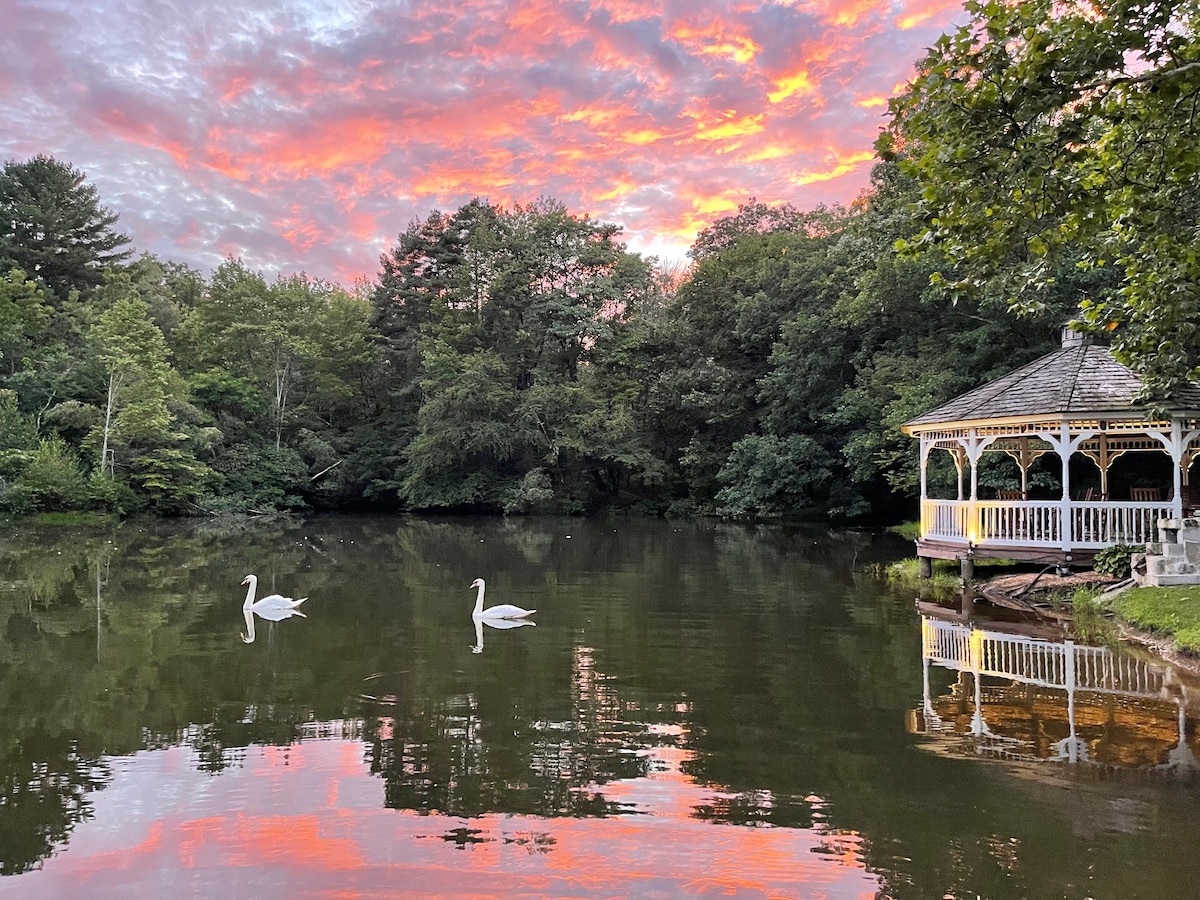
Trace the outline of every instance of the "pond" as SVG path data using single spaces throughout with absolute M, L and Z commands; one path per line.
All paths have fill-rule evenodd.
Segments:
M 1196 689 L 1156 663 L 1099 648 L 1068 656 L 1016 626 L 989 631 L 915 605 L 913 592 L 872 575 L 874 564 L 910 554 L 912 545 L 889 536 L 815 528 L 770 529 L 688 522 L 342 517 L 246 524 L 136 523 L 100 528 L 14 526 L 0 537 L 0 897 L 411 896 L 960 898 L 1181 896 L 1200 874 L 1200 778 L 1196 778 Z M 306 598 L 303 617 L 244 619 L 242 577 L 257 573 L 260 591 Z M 487 601 L 536 608 L 532 627 L 475 627 L 474 578 L 487 579 Z M 1006 659 L 1043 675 L 1003 677 Z

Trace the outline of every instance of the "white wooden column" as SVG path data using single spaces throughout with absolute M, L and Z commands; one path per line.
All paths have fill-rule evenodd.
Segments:
M 1147 434 L 1157 439 L 1163 444 L 1173 463 L 1173 516 L 1181 519 L 1183 515 L 1183 506 L 1182 489 L 1184 481 L 1184 464 L 1191 461 L 1188 449 L 1191 442 L 1200 436 L 1200 430 L 1183 431 L 1182 421 L 1178 416 L 1172 417 L 1170 433 L 1147 430 Z
M 927 435 L 923 433 L 920 436 L 920 498 L 922 502 L 928 499 L 927 481 L 928 459 L 931 451 L 935 442 Z
M 961 447 L 956 447 L 949 450 L 955 466 L 957 474 L 957 500 L 961 501 L 965 499 L 963 478 L 966 461 L 966 451 Z
M 1060 433 L 1056 435 L 1052 432 L 1039 432 L 1038 436 L 1051 445 L 1062 461 L 1062 494 L 1060 502 L 1060 526 L 1061 548 L 1065 553 L 1071 549 L 1073 538 L 1072 532 L 1069 465 L 1070 459 L 1081 444 L 1096 434 L 1095 430 L 1085 430 L 1072 439 L 1068 420 L 1064 419 L 1061 424 Z
M 956 439 L 970 467 L 970 492 L 967 519 L 967 531 L 969 544 L 981 539 L 986 539 L 986 535 L 981 534 L 977 504 L 978 498 L 978 462 L 984 450 L 997 440 L 998 436 L 979 437 L 975 428 L 970 428 L 966 437 L 960 437 Z M 962 499 L 961 478 L 960 473 L 960 500 Z

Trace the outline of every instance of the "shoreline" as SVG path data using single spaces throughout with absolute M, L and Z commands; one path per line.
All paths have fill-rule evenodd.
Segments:
M 998 607 L 1033 614 L 1041 620 L 1069 626 L 1075 619 L 1069 594 L 1081 588 L 1094 587 L 1117 593 L 1134 586 L 1129 580 L 1088 571 L 1062 576 L 1051 573 L 1023 573 L 998 576 L 973 586 L 979 598 Z M 1172 636 L 1148 631 L 1114 614 L 1107 618 L 1115 626 L 1118 639 L 1155 655 L 1165 663 L 1195 678 L 1200 678 L 1200 656 L 1182 650 Z

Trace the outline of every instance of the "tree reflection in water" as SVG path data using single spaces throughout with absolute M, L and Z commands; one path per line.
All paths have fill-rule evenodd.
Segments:
M 53 532 L 25 526 L 0 540 L 0 867 L 0 892 L 79 891 L 86 873 L 117 873 L 143 887 L 189 861 L 193 881 L 219 893 L 256 866 L 291 885 L 385 891 L 369 874 L 419 870 L 432 879 L 461 876 L 485 894 L 507 884 L 515 892 L 621 893 L 623 873 L 636 872 L 666 893 L 687 886 L 789 894 L 819 884 L 832 896 L 1082 896 L 1148 895 L 1175 882 L 1182 851 L 1200 840 L 1192 783 L 1166 785 L 1160 767 L 1189 768 L 1196 730 L 1187 685 L 1140 699 L 1073 693 L 1073 716 L 1064 716 L 1061 689 L 980 681 L 933 663 L 918 669 L 923 637 L 910 600 L 863 571 L 864 564 L 909 550 L 860 533 L 738 527 L 705 523 L 458 520 L 440 522 L 363 517 L 234 526 L 161 522 Z M 254 569 L 322 598 L 304 621 L 276 623 L 248 645 L 235 637 L 242 597 L 229 575 Z M 461 596 L 462 572 L 490 571 L 507 596 L 529 597 L 539 609 L 538 627 L 467 636 Z M 269 859 L 248 854 L 246 841 L 285 834 L 301 842 Z M 1080 772 L 1159 772 L 1136 785 L 1114 777 L 1092 793 Z M 523 878 L 515 864 L 498 873 L 495 853 L 555 861 Z M 980 765 L 980 748 L 1015 749 L 1029 757 L 1000 767 Z M 420 862 L 435 844 L 470 864 Z M 1082 766 L 1036 763 L 1073 748 Z

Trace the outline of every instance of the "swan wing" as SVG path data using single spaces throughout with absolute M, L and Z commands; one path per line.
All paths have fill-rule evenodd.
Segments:
M 481 618 L 502 619 L 513 619 L 524 618 L 533 614 L 537 610 L 527 610 L 517 606 L 509 604 L 501 604 L 483 610 L 479 615 Z
M 273 594 L 264 597 L 252 604 L 252 608 L 256 610 L 263 609 L 292 609 L 304 602 L 308 598 L 302 598 L 297 600 L 277 594 Z

